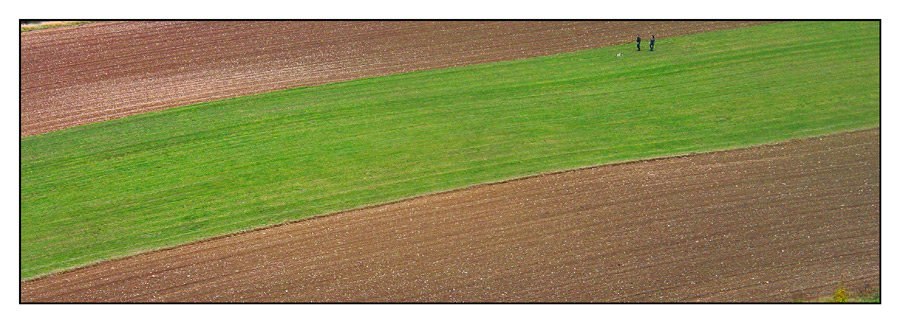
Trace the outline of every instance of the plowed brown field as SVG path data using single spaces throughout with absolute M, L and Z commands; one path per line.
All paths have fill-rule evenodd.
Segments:
M 629 42 L 639 33 L 648 35 L 652 32 L 659 38 L 760 24 L 765 22 L 708 22 L 553 21 L 533 22 L 489 21 L 341 22 L 253 22 L 232 21 L 178 22 L 174 21 L 152 22 L 131 21 L 98 23 L 21 33 L 21 137 L 28 136 L 100 121 L 185 105 L 302 86 L 414 71 L 539 56 Z
M 639 302 L 750 301 L 775 302 L 828 295 L 840 282 L 849 289 L 878 286 L 880 277 L 880 130 L 874 129 L 753 148 L 588 168 L 483 185 L 320 217 L 274 227 L 227 236 L 107 262 L 22 283 L 22 302 L 564 302 Z

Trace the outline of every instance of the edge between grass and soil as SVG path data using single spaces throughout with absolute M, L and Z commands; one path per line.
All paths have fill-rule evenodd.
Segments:
M 38 30 L 42 30 L 61 27 L 75 26 L 93 23 L 97 21 L 44 21 L 39 23 L 27 24 L 20 25 L 20 32 L 26 32 Z
M 317 218 L 330 217 L 352 212 L 398 204 L 425 197 L 451 194 L 477 188 L 499 185 L 541 177 L 609 167 L 671 159 L 688 158 L 697 156 L 710 155 L 728 151 L 748 150 L 782 145 L 787 143 L 816 140 L 826 137 L 839 136 L 853 133 L 880 130 L 880 127 L 870 127 L 807 137 L 792 138 L 787 140 L 711 151 L 693 152 L 682 154 L 663 156 L 587 166 L 577 168 L 551 171 L 492 182 L 478 183 L 450 190 L 426 193 L 381 203 L 363 205 L 348 209 L 290 220 L 274 224 L 237 231 L 221 235 L 212 236 L 175 245 L 146 250 L 120 257 L 99 260 L 90 264 L 71 267 L 21 280 L 22 282 L 35 281 L 65 274 L 72 271 L 116 261 L 133 258 L 152 253 L 161 252 L 241 235 L 299 223 Z M 859 302 L 869 303 L 880 302 L 880 296 L 877 289 L 873 291 L 868 290 L 852 293 L 850 299 L 844 302 L 854 303 Z M 809 301 L 801 300 L 795 300 L 795 302 L 807 302 L 818 303 L 837 302 L 832 300 L 833 296 L 828 296 Z M 873 295 L 878 300 L 872 301 Z
M 843 287 L 837 287 L 832 294 L 833 295 L 820 297 L 810 300 L 798 299 L 793 302 L 796 303 L 844 303 L 867 304 L 881 304 L 880 293 L 880 288 L 865 288 L 854 290 L 849 290 Z
M 285 105 L 300 112 L 302 121 L 311 113 L 318 114 L 334 113 L 332 106 L 322 106 L 322 110 L 311 108 L 307 100 L 329 99 L 329 95 L 347 105 L 345 111 L 338 110 L 339 113 L 351 113 L 346 115 L 336 115 L 335 120 L 343 120 L 343 128 L 337 128 L 338 131 L 323 125 L 322 131 L 329 130 L 325 133 L 315 133 L 317 140 L 325 140 L 325 143 L 315 142 L 318 146 L 303 146 L 317 153 L 316 149 L 328 148 L 318 152 L 326 155 L 355 154 L 357 150 L 368 146 L 355 145 L 353 140 L 363 139 L 370 134 L 364 131 L 353 135 L 353 132 L 345 133 L 344 130 L 359 130 L 366 120 L 354 116 L 354 113 L 367 113 L 372 111 L 386 111 L 386 119 L 396 119 L 395 117 L 411 117 L 413 120 L 425 119 L 423 124 L 441 130 L 447 120 L 456 120 L 456 123 L 469 121 L 457 117 L 475 118 L 502 117 L 511 120 L 510 124 L 532 130 L 533 140 L 543 145 L 532 149 L 537 156 L 522 155 L 517 159 L 515 150 L 522 149 L 514 141 L 522 134 L 519 128 L 495 128 L 504 135 L 496 139 L 501 140 L 499 146 L 494 140 L 480 146 L 477 141 L 484 138 L 469 138 L 471 132 L 489 128 L 490 124 L 473 124 L 470 129 L 461 133 L 437 133 L 427 129 L 413 129 L 408 138 L 421 139 L 412 136 L 425 134 L 439 134 L 429 141 L 441 147 L 442 144 L 461 144 L 456 150 L 441 148 L 446 153 L 458 153 L 465 156 L 460 157 L 447 155 L 448 157 L 470 159 L 469 157 L 485 157 L 490 162 L 470 165 L 471 167 L 449 172 L 439 172 L 435 174 L 424 171 L 411 174 L 413 180 L 420 180 L 410 187 L 389 189 L 404 183 L 404 181 L 390 181 L 398 176 L 409 180 L 407 175 L 388 173 L 392 175 L 381 179 L 381 184 L 374 187 L 363 187 L 371 192 L 360 199 L 357 195 L 359 189 L 352 189 L 345 193 L 328 195 L 327 192 L 318 194 L 323 196 L 312 200 L 320 200 L 329 197 L 340 201 L 313 207 L 294 209 L 293 204 L 281 208 L 296 214 L 288 219 L 277 212 L 285 211 L 277 208 L 270 210 L 282 218 L 267 217 L 242 230 L 229 230 L 229 234 L 215 233 L 216 223 L 208 222 L 207 225 L 212 227 L 198 235 L 189 230 L 179 234 L 181 227 L 158 228 L 158 231 L 172 236 L 191 235 L 195 237 L 186 242 L 184 239 L 169 239 L 171 244 L 155 247 L 146 245 L 125 244 L 132 247 L 121 253 L 121 248 L 104 251 L 102 249 L 99 262 L 154 250 L 165 249 L 203 239 L 215 239 L 216 237 L 238 234 L 237 232 L 253 231 L 326 214 L 336 214 L 346 210 L 386 204 L 384 201 L 400 201 L 420 196 L 433 194 L 433 192 L 443 192 L 462 189 L 486 182 L 495 184 L 526 176 L 539 176 L 547 173 L 570 171 L 573 169 L 597 167 L 596 165 L 606 165 L 647 160 L 647 156 L 658 156 L 654 158 L 672 158 L 659 156 L 679 156 L 695 151 L 707 152 L 729 150 L 737 147 L 751 147 L 761 144 L 784 141 L 785 137 L 813 137 L 843 131 L 870 129 L 878 123 L 877 101 L 874 106 L 869 100 L 877 100 L 878 92 L 873 96 L 870 86 L 873 80 L 865 78 L 861 81 L 853 78 L 855 72 L 858 75 L 869 75 L 871 66 L 863 66 L 862 70 L 853 70 L 856 67 L 852 62 L 869 61 L 872 59 L 865 53 L 849 52 L 852 56 L 849 62 L 843 56 L 834 59 L 843 59 L 844 68 L 854 73 L 842 73 L 839 77 L 849 78 L 851 81 L 841 82 L 832 75 L 830 80 L 827 74 L 834 70 L 813 70 L 826 75 L 812 74 L 813 80 L 805 80 L 806 82 L 813 82 L 815 79 L 824 83 L 818 84 L 833 91 L 824 93 L 826 101 L 821 100 L 823 93 L 813 93 L 819 96 L 819 101 L 803 101 L 807 93 L 797 93 L 798 83 L 808 86 L 816 83 L 807 84 L 801 76 L 800 81 L 795 82 L 789 76 L 779 74 L 777 70 L 766 71 L 772 74 L 757 75 L 754 72 L 773 64 L 777 67 L 801 68 L 801 72 L 816 66 L 807 66 L 803 64 L 813 64 L 799 59 L 795 55 L 814 58 L 813 63 L 833 59 L 825 54 L 842 54 L 848 46 L 867 46 L 871 39 L 859 43 L 857 37 L 851 37 L 851 42 L 845 44 L 843 38 L 820 40 L 813 44 L 826 53 L 808 51 L 806 48 L 789 45 L 794 43 L 791 39 L 783 40 L 785 43 L 776 46 L 766 44 L 763 54 L 743 53 L 733 56 L 729 50 L 735 49 L 718 42 L 741 33 L 743 29 L 667 39 L 673 52 L 679 49 L 691 49 L 689 56 L 657 58 L 662 62 L 648 56 L 635 58 L 634 66 L 625 67 L 608 66 L 605 74 L 602 69 L 604 66 L 587 59 L 585 55 L 602 62 L 612 62 L 595 58 L 592 56 L 611 55 L 616 51 L 631 47 L 628 45 L 521 60 L 344 82 L 332 85 L 298 89 L 183 107 L 99 124 L 82 126 L 50 134 L 29 137 L 21 141 L 25 143 L 24 151 L 34 153 L 23 156 L 23 173 L 48 177 L 49 182 L 39 187 L 64 188 L 66 183 L 74 178 L 62 176 L 53 178 L 54 173 L 65 174 L 67 166 L 80 172 L 85 165 L 109 167 L 114 171 L 95 175 L 102 178 L 91 177 L 77 180 L 98 184 L 90 181 L 105 180 L 120 182 L 129 178 L 148 178 L 145 173 L 151 167 L 172 171 L 184 171 L 184 169 L 170 169 L 173 165 L 191 166 L 199 161 L 183 159 L 196 156 L 179 155 L 185 152 L 183 145 L 197 145 L 190 135 L 205 143 L 202 147 L 195 147 L 199 152 L 212 151 L 220 155 L 240 156 L 240 153 L 261 153 L 261 158 L 247 160 L 251 163 L 240 167 L 250 167 L 250 170 L 258 164 L 258 159 L 264 161 L 275 156 L 276 165 L 270 167 L 289 166 L 298 164 L 290 160 L 285 162 L 284 159 L 296 156 L 280 156 L 278 154 L 268 156 L 272 153 L 256 146 L 272 146 L 267 148 L 284 148 L 270 142 L 254 142 L 252 137 L 245 136 L 249 133 L 245 131 L 257 131 L 260 138 L 268 138 L 267 131 L 278 131 L 266 127 L 274 125 L 282 127 L 296 117 L 289 114 L 296 111 L 286 110 Z M 419 81 L 436 80 L 440 76 L 438 83 L 446 83 L 447 78 L 461 82 L 458 84 L 477 83 L 477 80 L 471 79 L 473 71 L 489 71 L 477 78 L 488 79 L 489 84 L 505 85 L 503 81 L 517 81 L 516 79 L 509 80 L 506 75 L 513 74 L 525 80 L 531 78 L 538 81 L 524 84 L 511 84 L 512 88 L 483 88 L 468 89 L 475 92 L 462 92 L 467 98 L 491 108 L 492 105 L 502 104 L 508 100 L 517 100 L 518 106 L 507 107 L 507 109 L 498 108 L 482 115 L 483 111 L 476 110 L 454 110 L 466 106 L 468 101 L 459 101 L 456 106 L 442 107 L 447 101 L 458 102 L 460 93 L 437 93 L 437 97 L 423 96 L 419 102 L 407 102 L 416 96 L 399 98 L 390 96 L 385 98 L 386 101 L 353 101 L 353 98 L 341 97 L 345 90 L 365 91 L 359 89 L 371 87 L 377 90 L 373 94 L 370 88 L 368 95 L 379 95 L 379 91 L 389 91 L 403 82 L 415 82 L 418 77 Z M 130 235 L 118 237 L 99 231 L 105 228 L 102 224 L 107 222 L 93 224 L 90 221 L 111 221 L 109 218 L 100 217 L 101 213 L 87 214 L 74 209 L 72 217 L 47 219 L 51 221 L 79 224 L 84 223 L 81 230 L 99 230 L 87 233 L 72 232 L 77 239 L 77 234 L 91 234 L 97 236 L 88 240 L 104 245 L 114 245 L 118 241 L 128 242 L 137 238 L 134 235 L 141 233 L 141 230 Z M 181 129 L 167 121 L 179 121 L 175 116 L 184 116 L 211 123 L 222 121 L 215 118 L 228 118 L 219 112 L 230 112 L 222 107 L 245 108 L 251 114 L 259 114 L 271 110 L 273 114 L 287 114 L 281 119 L 271 119 L 272 116 L 264 116 L 270 119 L 240 119 L 245 120 L 243 125 L 224 124 L 226 128 L 210 128 L 208 132 L 201 132 L 207 124 L 188 125 L 191 120 L 183 120 L 187 128 Z M 687 85 L 695 85 L 674 92 L 658 91 L 672 84 L 664 81 L 669 80 L 666 75 L 677 75 L 696 80 L 698 76 L 712 77 L 696 70 L 711 69 L 711 73 L 736 72 L 735 80 L 754 80 L 764 85 L 758 88 L 747 88 L 750 82 L 736 85 L 730 83 L 713 82 L 717 79 L 711 78 L 707 87 L 696 86 L 696 81 Z M 684 126 L 697 128 L 697 123 L 712 128 L 701 131 L 694 129 L 693 135 L 686 133 L 672 138 L 660 137 L 659 142 L 630 143 L 632 146 L 628 146 L 628 140 L 639 140 L 648 134 L 629 139 L 629 132 L 617 132 L 616 129 L 625 125 L 616 124 L 614 121 L 625 122 L 629 120 L 638 120 L 645 123 L 630 125 L 630 128 L 640 128 L 644 131 L 659 131 L 659 134 L 671 134 L 673 130 L 691 130 Z M 809 26 L 821 26 L 811 24 L 775 24 L 747 28 L 751 41 L 764 41 L 772 35 L 767 33 L 775 31 L 801 32 L 801 33 L 817 31 Z M 92 139 L 99 140 L 98 143 L 110 143 L 105 141 L 104 132 L 113 137 L 121 138 L 121 134 L 131 131 L 146 132 L 146 136 L 152 140 L 140 143 L 140 138 L 123 138 L 136 142 L 131 146 L 111 147 L 105 144 L 102 147 L 90 147 Z M 660 107 L 646 103 L 634 103 L 631 96 L 624 93 L 662 93 L 663 98 L 671 95 L 693 94 L 695 97 L 678 97 L 677 101 L 665 101 Z M 716 115 L 691 115 L 687 108 L 683 111 L 675 108 L 674 102 L 685 103 L 689 107 L 696 106 L 697 109 L 711 109 L 712 106 L 721 109 L 721 114 L 725 116 L 720 120 L 697 120 L 697 118 L 715 118 Z M 742 103 L 756 107 L 762 100 L 774 105 L 773 107 L 757 108 L 756 115 L 734 114 L 728 109 L 735 104 L 730 100 L 737 100 L 739 105 Z M 27 187 L 33 183 L 26 181 L 23 204 L 29 203 L 29 200 L 40 201 L 60 197 L 53 194 L 48 195 L 33 187 Z M 80 155 L 76 157 L 67 156 L 65 152 L 56 151 L 59 146 L 53 142 L 61 140 L 63 144 L 72 146 L 72 151 L 95 150 L 104 158 L 94 162 L 92 158 L 99 156 Z M 341 171 L 330 176 L 357 176 L 352 174 L 353 168 L 340 168 L 341 164 L 367 156 L 362 155 L 348 159 L 323 160 L 323 166 L 338 166 Z M 599 139 L 606 139 L 610 144 L 619 144 L 619 146 L 597 148 L 598 143 L 594 140 L 599 138 L 578 138 L 578 135 L 591 134 L 597 137 L 596 127 L 609 127 L 606 137 L 602 136 Z M 475 176 L 475 181 L 460 180 L 453 175 L 460 172 L 478 174 L 479 168 L 489 167 L 492 170 L 495 167 L 504 166 L 494 174 Z M 34 275 L 34 267 L 30 274 L 27 269 L 22 277 L 26 280 L 83 266 L 87 261 L 69 266 L 59 266 L 44 273 Z M 169 134 L 164 139 L 175 140 L 175 145 L 166 142 L 153 142 L 155 122 L 166 127 L 159 134 Z M 185 208 L 188 229 L 193 228 L 192 225 L 202 225 L 208 220 L 201 216 L 189 214 L 191 210 Z M 610 101 L 600 101 L 614 106 L 605 114 L 595 111 L 597 109 L 592 103 L 599 97 L 612 99 Z M 443 88 L 450 85 L 425 83 L 426 88 L 399 88 L 415 95 L 413 91 L 429 91 L 428 88 Z M 107 207 L 113 203 L 122 207 L 123 201 L 114 200 L 104 201 L 102 198 L 89 201 L 97 207 Z M 364 109 L 368 104 L 379 108 L 387 106 L 380 105 L 392 102 L 399 105 L 394 112 L 389 109 L 369 111 Z M 39 169 L 52 171 L 47 175 L 45 172 L 34 173 L 36 165 L 28 165 L 45 159 L 42 163 L 59 169 L 38 167 Z M 705 144 L 699 141 L 706 141 L 706 137 L 700 136 L 704 133 L 719 137 L 721 143 Z M 600 158 L 594 155 L 601 153 L 596 149 L 614 149 L 617 153 Z M 245 180 L 246 176 L 264 176 L 264 174 L 242 172 L 234 174 L 236 179 Z M 654 75 L 661 79 L 635 80 L 632 74 Z M 234 164 L 240 160 L 226 159 L 214 159 L 222 156 L 210 156 L 210 161 Z M 678 60 L 693 59 L 695 65 L 686 64 L 680 68 L 672 65 Z M 522 109 L 522 106 L 529 106 L 533 114 L 516 114 L 512 109 Z M 471 145 L 453 141 L 454 135 L 472 139 Z M 177 189 L 163 185 L 161 189 L 174 189 L 173 194 L 185 194 L 183 197 L 189 201 L 192 197 L 187 192 L 179 193 Z M 259 102 L 260 109 L 248 109 L 240 105 L 250 102 Z M 332 135 L 335 143 L 344 143 L 345 148 L 328 146 L 327 140 Z M 586 102 L 573 99 L 580 91 L 587 91 Z M 578 68 L 602 68 L 594 74 L 600 74 L 601 78 Z M 405 120 L 382 120 L 389 129 L 397 123 Z M 405 105 L 424 106 L 428 109 L 404 110 Z M 438 165 L 428 166 L 440 170 L 447 161 L 437 160 Z M 72 192 L 74 195 L 91 193 L 83 188 Z M 266 214 L 268 207 L 265 203 L 256 211 Z M 78 243 L 64 244 L 76 248 L 89 248 Z M 290 136 L 298 133 L 276 132 L 276 136 Z M 164 206 L 177 207 L 181 202 L 175 201 L 174 204 L 165 204 L 167 200 L 162 200 Z M 643 153 L 618 152 L 618 150 L 636 149 Z M 539 164 L 538 169 L 523 171 L 522 169 L 534 166 L 529 164 Z M 215 212 L 216 197 L 213 197 L 210 212 Z M 172 137 L 171 130 L 185 132 L 179 136 Z M 95 254 L 87 254 L 74 259 L 89 259 Z M 463 113 L 450 119 L 444 113 Z M 250 182 L 251 185 L 268 185 L 271 182 Z M 379 146 L 374 142 L 367 141 L 363 143 L 372 145 L 373 151 Z M 748 69 L 749 71 L 734 71 L 735 65 Z M 113 175 L 128 175 L 122 178 L 103 179 Z M 779 94 L 789 99 L 786 102 L 778 102 Z M 28 241 L 41 242 L 41 237 L 30 237 Z M 623 111 L 629 111 L 630 113 L 644 113 L 643 115 L 633 116 L 625 114 Z M 123 191 L 116 191 L 112 186 L 110 194 L 124 194 Z M 562 102 L 545 102 L 540 100 L 564 99 Z M 209 189 L 205 182 L 196 189 L 206 190 Z M 281 144 L 298 143 L 293 139 L 285 140 Z M 635 105 L 633 109 L 620 110 L 614 107 L 629 107 Z M 545 63 L 546 72 L 535 67 Z M 511 154 L 512 163 L 501 157 Z M 39 219 L 28 219 L 31 222 L 48 223 Z M 713 59 L 708 56 L 724 55 L 725 58 Z M 778 46 L 788 46 L 789 51 L 779 50 Z M 741 95 L 742 91 L 749 91 L 756 95 Z M 559 112 L 554 109 L 569 108 L 571 111 Z M 811 106 L 794 106 L 797 101 Z M 560 69 L 560 67 L 575 66 L 573 70 Z M 182 220 L 173 218 L 171 221 L 177 225 Z M 357 187 L 352 183 L 344 183 L 339 185 L 349 185 L 350 188 Z M 67 226 L 74 231 L 80 227 L 76 225 Z M 43 147 L 28 144 L 44 142 Z M 358 197 L 348 202 L 349 194 Z M 568 133 L 574 137 L 557 138 Z M 394 164 L 397 160 L 386 160 L 385 163 Z M 759 118 L 759 120 L 742 121 L 741 119 Z M 304 197 L 296 194 L 283 198 Z M 266 104 L 274 107 L 274 110 L 265 109 Z M 220 185 L 231 185 L 231 182 L 223 181 Z M 210 114 L 210 119 L 203 119 L 205 113 Z M 310 119 L 314 122 L 322 122 L 323 119 Z M 621 82 L 610 83 L 608 79 L 613 79 Z M 404 167 L 402 164 L 384 167 Z M 320 156 L 313 152 L 309 158 Z M 45 152 L 40 151 L 45 148 L 54 148 Z M 190 203 L 184 206 L 200 207 Z M 327 180 L 330 173 L 322 174 Z M 664 112 L 675 113 L 667 117 Z M 72 262 L 55 262 L 58 265 Z M 153 210 L 143 210 L 154 215 Z M 348 195 L 341 201 L 341 194 Z M 311 186 L 314 192 L 319 186 Z M 212 192 L 231 194 L 236 192 Z M 597 82 L 588 84 L 586 87 L 583 82 Z M 560 146 L 566 149 L 553 148 L 553 146 Z M 297 151 L 287 151 L 284 153 L 297 153 Z M 413 115 L 402 115 L 411 111 Z M 160 159 L 158 165 L 153 158 Z M 546 75 L 555 71 L 559 74 Z M 58 182 L 60 177 L 67 181 Z M 839 84 L 837 88 L 828 85 Z M 148 225 L 143 222 L 134 225 Z M 431 117 L 432 125 L 426 117 Z M 170 198 L 168 194 L 160 198 Z M 252 204 L 244 208 L 254 208 Z M 90 133 L 97 137 L 89 138 Z M 477 149 L 488 148 L 483 152 Z M 215 177 L 223 174 L 210 174 Z M 310 92 L 320 93 L 312 96 Z M 383 193 L 386 188 L 390 194 Z M 233 169 L 234 172 L 245 168 Z M 587 117 L 577 120 L 575 117 Z M 700 140 L 694 145 L 693 140 Z M 152 149 L 145 146 L 149 143 Z M 122 220 L 135 221 L 129 218 Z M 157 231 L 146 231 L 149 234 Z M 224 149 L 220 152 L 216 147 Z M 452 181 L 444 181 L 449 177 Z M 827 25 L 830 28 L 836 27 L 832 25 Z M 594 166 L 579 166 L 579 165 L 594 165 Z M 28 205 L 35 210 L 34 205 Z M 595 93 L 599 89 L 602 93 Z M 855 92 L 862 90 L 862 94 Z M 330 92 L 316 92 L 316 91 L 330 91 Z M 786 91 L 783 95 L 779 91 Z M 231 151 L 238 146 L 238 150 Z M 710 101 L 709 96 L 715 99 Z M 398 131 L 407 131 L 405 128 Z M 409 141 L 414 144 L 418 141 Z M 171 154 L 174 158 L 167 157 Z

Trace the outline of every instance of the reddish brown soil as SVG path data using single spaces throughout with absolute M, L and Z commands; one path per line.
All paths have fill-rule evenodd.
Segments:
M 780 302 L 828 295 L 840 282 L 850 290 L 880 286 L 880 130 L 874 129 L 760 147 L 583 169 L 519 179 L 401 201 L 209 240 L 107 262 L 21 283 L 22 302 L 699 302 Z
M 397 73 L 539 56 L 629 42 L 639 33 L 648 35 L 652 32 L 660 38 L 759 24 L 764 22 L 637 22 L 621 21 L 567 22 L 563 21 L 527 22 L 488 21 L 474 22 L 364 22 L 177 22 L 110 22 L 32 31 L 21 34 L 21 137 L 28 136 L 100 121 L 191 104 L 282 89 Z

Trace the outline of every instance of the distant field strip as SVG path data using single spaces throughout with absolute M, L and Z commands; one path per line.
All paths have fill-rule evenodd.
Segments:
M 634 52 L 633 44 L 542 57 L 357 80 L 206 103 L 87 125 L 21 139 L 21 277 L 26 278 L 107 259 L 237 231 L 421 194 L 555 170 L 666 155 L 725 149 L 854 129 L 870 128 L 879 125 L 879 22 L 790 22 L 658 40 L 656 52 Z
M 20 33 L 20 123 L 20 133 L 22 137 L 154 111 L 241 96 L 370 77 L 549 55 L 631 42 L 633 35 L 652 31 L 668 37 L 771 23 L 764 21 L 303 21 L 121 21 L 93 23 L 85 26 Z

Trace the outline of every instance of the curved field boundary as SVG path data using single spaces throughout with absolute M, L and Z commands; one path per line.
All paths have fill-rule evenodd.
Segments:
M 536 176 L 421 197 L 198 242 L 102 263 L 21 283 L 22 302 L 753 302 L 791 301 L 827 295 L 840 283 L 849 289 L 877 286 L 880 280 L 880 130 L 874 129 L 742 149 L 595 167 Z
M 275 92 L 172 109 L 21 138 L 21 274 L 26 278 L 232 232 L 419 195 L 556 170 L 700 151 L 721 150 L 877 126 L 879 122 L 879 52 L 865 49 L 879 46 L 878 22 L 791 22 L 668 38 L 663 51 L 634 53 L 631 44 L 526 59 L 394 75 Z
M 423 21 L 407 22 L 386 21 L 265 22 L 255 21 L 151 22 L 133 21 L 96 23 L 78 27 L 41 30 L 21 34 L 21 137 L 29 136 L 85 124 L 186 105 L 283 89 L 422 70 L 533 57 L 631 42 L 636 34 L 654 34 L 660 38 L 761 24 L 766 22 L 738 22 L 694 21 L 690 22 L 570 21 L 513 22 L 505 21 Z

